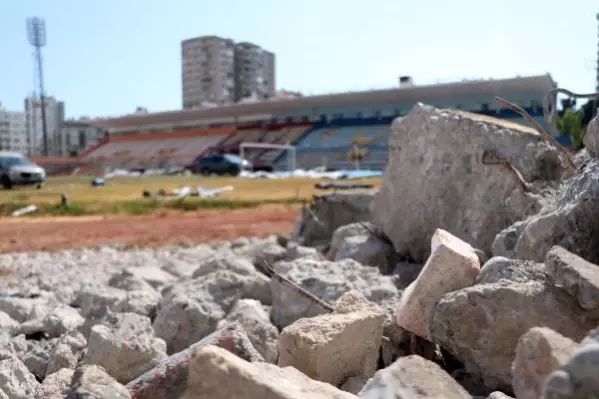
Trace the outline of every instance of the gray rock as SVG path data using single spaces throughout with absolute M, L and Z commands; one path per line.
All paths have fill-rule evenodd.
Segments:
M 546 275 L 545 264 L 536 262 L 514 259 L 508 259 L 504 257 L 496 256 L 488 260 L 483 266 L 477 279 L 477 284 L 485 284 L 498 283 L 502 281 L 524 283 L 531 281 L 546 281 Z
M 74 370 L 65 368 L 46 376 L 46 377 L 39 388 L 35 399 L 63 399 L 67 396 L 74 372 Z
M 35 298 L 3 297 L 0 296 L 0 310 L 6 313 L 13 319 L 20 323 L 23 323 L 35 319 L 40 319 L 53 308 L 60 304 L 52 294 L 46 295 Z
M 534 327 L 526 333 L 519 339 L 513 366 L 513 373 L 514 375 L 512 385 L 517 398 L 520 399 L 537 399 L 549 374 L 554 371 L 563 366 L 578 348 L 578 344 L 571 340 L 562 336 L 549 328 Z
M 302 208 L 301 218 L 292 237 L 292 241 L 298 242 L 299 244 L 312 247 L 324 246 L 328 245 L 335 230 L 339 227 L 354 223 L 365 221 L 370 221 L 371 217 L 370 208 L 376 190 L 365 191 L 359 190 L 354 191 L 340 192 L 337 193 L 315 196 L 313 201 L 308 207 Z
M 213 272 L 195 279 L 174 285 L 164 292 L 164 296 L 153 324 L 157 336 L 162 338 L 166 341 L 169 354 L 181 351 L 214 331 L 218 322 L 225 317 L 237 299 L 243 295 L 246 286 L 254 280 L 250 277 L 224 270 Z
M 58 337 L 67 332 L 75 329 L 81 326 L 86 321 L 77 310 L 69 306 L 64 305 L 60 305 L 47 313 L 42 317 L 30 320 L 22 324 L 19 329 L 19 332 L 28 335 L 39 333 L 43 333 L 50 338 Z
M 132 399 L 127 389 L 110 376 L 101 366 L 95 365 L 83 365 L 77 368 L 73 376 L 71 385 L 66 399 Z
M 512 372 L 511 366 L 519 338 L 531 328 L 537 326 L 546 326 L 573 340 L 579 340 L 599 321 L 597 317 L 579 308 L 572 298 L 564 291 L 538 280 L 525 283 L 507 283 L 480 284 L 444 295 L 434 308 L 429 317 L 430 336 L 434 342 L 452 352 L 456 357 L 464 362 L 467 370 L 472 373 L 482 376 L 487 387 L 508 392 L 511 390 Z
M 338 386 L 350 377 L 355 376 L 372 377 L 376 369 L 383 330 L 384 314 L 382 310 L 374 305 L 367 304 L 365 298 L 355 298 L 360 293 L 354 292 L 349 292 L 350 298 L 341 298 L 337 307 L 339 311 L 331 314 L 324 314 L 309 318 L 303 318 L 286 327 L 281 333 L 279 341 L 279 356 L 278 363 L 280 367 L 292 366 L 312 378 Z
M 589 123 L 586 129 L 586 133 L 584 136 L 583 141 L 589 156 L 594 157 L 599 157 L 599 116 L 595 116 Z
M 562 247 L 556 246 L 551 249 L 547 254 L 545 262 L 548 276 L 553 284 L 564 289 L 577 300 L 579 306 L 586 310 L 593 310 L 599 308 L 599 266 L 586 261 L 580 257 L 569 252 Z
M 188 381 L 188 387 L 181 399 L 208 398 L 282 399 L 356 399 L 355 395 L 342 391 L 328 384 L 313 380 L 291 367 L 282 368 L 266 363 L 250 363 L 221 348 L 211 345 L 205 345 L 197 349 L 190 363 Z
M 442 369 L 434 363 L 416 355 L 410 355 L 399 359 L 389 367 L 377 371 L 374 377 L 369 380 L 359 394 L 360 399 L 370 399 L 393 398 L 397 399 L 426 398 L 435 399 L 439 398 L 450 399 L 472 399 L 471 395 L 455 381 Z
M 49 357 L 47 364 L 46 375 L 55 373 L 64 368 L 75 370 L 79 360 L 82 356 L 87 344 L 85 337 L 78 331 L 72 331 L 60 337 Z
M 287 247 L 287 253 L 285 257 L 285 261 L 291 261 L 302 258 L 310 258 L 316 260 L 325 260 L 324 255 L 319 252 L 316 248 L 303 246 L 291 241 Z
M 0 361 L 0 391 L 4 392 L 9 399 L 29 399 L 33 398 L 39 387 L 39 384 L 22 361 L 15 357 L 12 357 L 7 359 Z
M 123 270 L 118 273 L 112 275 L 108 283 L 109 287 L 117 288 L 126 291 L 137 291 L 158 292 L 148 282 L 139 276 L 130 272 L 131 271 Z
M 128 291 L 125 297 L 114 306 L 116 312 L 127 313 L 135 313 L 152 318 L 156 315 L 158 305 L 162 298 L 160 294 L 154 291 L 140 290 L 135 291 Z
M 599 397 L 599 343 L 594 342 L 586 345 L 582 345 L 569 360 L 563 368 L 555 371 L 546 379 L 543 391 L 543 399 L 595 399 Z
M 142 279 L 149 283 L 153 287 L 157 289 L 175 281 L 176 277 L 156 266 L 150 265 L 145 265 L 147 266 L 130 267 L 125 270 L 125 273 L 129 273 Z
M 22 334 L 15 337 L 10 338 L 6 337 L 0 337 L 0 360 L 4 360 L 14 356 L 19 358 L 26 353 L 28 349 L 28 345 L 26 340 L 25 335 Z
M 30 347 L 26 353 L 20 358 L 34 376 L 39 380 L 43 380 L 46 374 L 47 369 L 50 356 L 54 349 L 59 339 L 50 339 L 52 340 L 30 341 Z
M 239 323 L 245 331 L 251 343 L 267 362 L 272 363 L 276 363 L 278 356 L 278 343 L 279 333 L 276 327 L 270 322 L 268 314 L 259 301 L 251 299 L 242 299 L 235 304 L 226 318 L 218 323 L 217 329 L 223 328 L 230 323 Z
M 332 261 L 338 261 L 344 259 L 352 259 L 364 265 L 373 266 L 378 267 L 381 271 L 385 271 L 389 269 L 389 264 L 393 249 L 388 243 L 372 233 L 377 229 L 372 224 L 364 222 L 340 227 L 333 234 L 330 248 L 327 254 L 327 258 Z
M 12 336 L 16 334 L 19 330 L 20 324 L 15 320 L 10 317 L 6 312 L 0 311 L 0 334 L 8 336 Z
M 276 242 L 276 237 L 271 238 L 252 243 L 246 246 L 239 248 L 233 250 L 238 255 L 248 259 L 257 266 L 271 265 L 285 258 L 287 254 L 287 250 Z
M 599 226 L 594 222 L 599 215 L 599 159 L 594 158 L 580 168 L 575 175 L 563 184 L 558 193 L 554 195 L 540 213 L 510 227 L 498 234 L 493 245 L 493 254 L 513 258 L 543 261 L 548 251 L 553 247 L 557 245 L 595 264 L 599 263 Z
M 382 276 L 377 268 L 373 267 L 363 266 L 353 260 L 347 259 L 338 262 L 322 261 L 316 261 L 302 258 L 291 262 L 280 262 L 275 267 L 276 271 L 298 284 L 319 298 L 330 304 L 334 303 L 345 292 L 354 289 L 361 292 L 368 300 L 379 303 L 399 295 L 391 276 Z M 271 319 L 278 328 L 283 328 L 297 320 L 303 317 L 309 317 L 324 313 L 323 309 L 313 303 L 272 278 L 271 285 L 273 304 L 271 311 Z
M 85 286 L 77 294 L 75 302 L 75 305 L 80 307 L 81 314 L 86 318 L 95 311 L 105 307 L 109 309 L 114 310 L 119 303 L 126 299 L 126 292 L 123 290 L 111 287 L 93 287 Z
M 239 256 L 222 256 L 214 256 L 201 263 L 197 269 L 193 273 L 192 278 L 197 278 L 216 271 L 226 270 L 240 275 L 249 276 L 253 276 L 256 272 L 256 270 L 252 263 L 249 259 Z
M 492 244 L 496 234 L 513 223 L 537 212 L 541 207 L 538 197 L 525 193 L 513 172 L 500 165 L 487 165 L 482 163 L 484 150 L 494 151 L 514 165 L 520 172 L 526 181 L 559 179 L 565 170 L 557 150 L 531 128 L 499 119 L 453 110 L 441 110 L 418 103 L 406 117 L 396 119 L 392 125 L 392 136 L 390 140 L 389 160 L 382 187 L 373 204 L 373 221 L 392 241 L 398 253 L 409 255 L 416 261 L 423 261 L 428 257 L 430 237 L 437 228 L 442 228 L 486 253 L 490 253 Z
M 113 378 L 122 383 L 127 383 L 158 364 L 167 357 L 166 352 L 166 345 L 164 341 L 155 337 L 149 318 L 133 313 L 121 313 L 109 316 L 104 324 L 95 325 L 92 329 L 88 341 L 88 347 L 84 359 L 87 364 L 94 364 L 102 366 Z

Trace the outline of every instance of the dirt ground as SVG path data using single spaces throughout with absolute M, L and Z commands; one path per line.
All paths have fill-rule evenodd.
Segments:
M 157 216 L 127 217 L 116 216 L 110 217 L 45 218 L 7 219 L 0 221 L 0 253 L 38 250 L 47 251 L 70 249 L 116 243 L 128 246 L 152 247 L 173 244 L 186 244 L 221 241 L 243 236 L 265 236 L 276 233 L 288 234 L 292 231 L 294 223 L 300 215 L 296 206 L 273 206 L 263 208 L 226 211 L 204 210 L 193 213 L 177 214 L 166 214 Z

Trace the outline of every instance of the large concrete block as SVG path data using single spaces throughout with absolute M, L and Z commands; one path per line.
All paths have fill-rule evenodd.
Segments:
M 428 317 L 435 303 L 445 294 L 473 285 L 480 271 L 480 262 L 473 248 L 467 243 L 441 229 L 436 229 L 431 241 L 431 254 L 416 280 L 409 285 L 402 295 L 396 314 L 397 324 L 401 327 L 424 338 L 428 338 Z

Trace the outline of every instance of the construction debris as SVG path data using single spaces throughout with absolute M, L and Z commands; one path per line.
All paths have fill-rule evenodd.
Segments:
M 487 117 L 417 105 L 410 115 L 394 123 L 389 166 L 381 191 L 357 189 L 316 196 L 304 209 L 292 239 L 243 237 L 224 243 L 152 249 L 122 249 L 111 247 L 67 251 L 5 254 L 0 257 L 4 273 L 0 285 L 0 398 L 77 397 L 148 399 L 152 398 L 361 399 L 427 398 L 486 399 L 573 399 L 597 397 L 599 390 L 599 232 L 599 163 L 593 130 L 588 133 L 589 152 L 573 158 L 581 165 L 574 171 L 558 148 L 534 129 Z M 148 198 L 214 197 L 233 188 L 182 187 L 174 192 L 143 193 Z

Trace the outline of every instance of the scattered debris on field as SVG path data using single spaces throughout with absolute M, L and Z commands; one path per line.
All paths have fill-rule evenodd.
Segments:
M 37 211 L 38 209 L 38 207 L 36 205 L 32 204 L 14 211 L 12 214 L 13 217 L 17 217 L 22 216 L 26 214 L 32 213 Z

